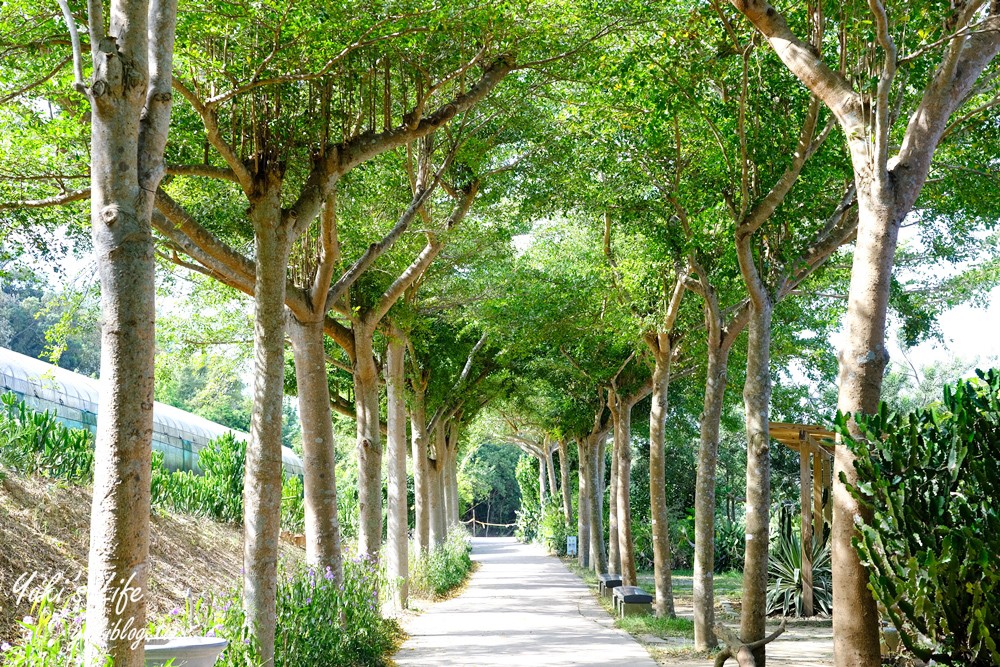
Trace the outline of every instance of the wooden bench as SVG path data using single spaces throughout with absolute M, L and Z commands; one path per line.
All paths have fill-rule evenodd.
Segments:
M 598 574 L 598 586 L 600 594 L 605 597 L 612 597 L 612 590 L 622 585 L 622 580 L 620 575 L 614 574 Z
M 613 599 L 616 612 L 622 617 L 630 615 L 648 614 L 652 612 L 652 606 L 653 596 L 637 586 L 618 586 L 613 591 Z

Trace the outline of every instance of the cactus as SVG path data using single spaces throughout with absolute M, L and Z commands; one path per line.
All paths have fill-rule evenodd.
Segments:
M 874 513 L 873 521 L 861 525 L 854 545 L 870 574 L 870 589 L 897 630 L 904 646 L 921 660 L 974 667 L 1000 664 L 1000 567 L 1000 473 L 1000 371 L 978 372 L 978 380 L 960 382 L 954 387 L 945 387 L 941 403 L 905 415 L 893 413 L 883 403 L 876 414 L 857 416 L 858 438 L 852 438 L 848 430 L 849 415 L 838 415 L 837 428 L 857 456 L 858 485 L 849 491 Z

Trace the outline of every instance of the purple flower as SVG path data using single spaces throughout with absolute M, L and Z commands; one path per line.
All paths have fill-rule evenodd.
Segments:
M 172 616 L 176 616 L 181 615 L 182 611 L 179 607 L 175 607 L 170 611 L 170 615 Z
M 216 632 L 214 628 L 211 628 L 206 634 L 207 637 L 216 637 Z
M 308 604 L 306 605 L 311 604 L 312 599 L 311 597 L 307 597 L 305 603 Z
M 4 641 L 0 646 L 0 651 L 6 652 L 12 649 L 12 645 L 8 642 Z

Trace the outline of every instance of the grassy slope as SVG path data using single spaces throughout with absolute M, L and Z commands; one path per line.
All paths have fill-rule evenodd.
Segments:
M 39 582 L 47 573 L 60 572 L 70 580 L 85 571 L 89 542 L 90 489 L 48 479 L 19 476 L 0 468 L 0 640 L 15 642 L 19 628 L 16 621 L 30 612 L 30 603 L 23 599 L 19 605 L 14 590 L 19 578 L 37 572 Z M 224 592 L 238 581 L 242 564 L 242 531 L 238 527 L 219 524 L 207 519 L 167 513 L 153 513 L 150 566 L 152 576 L 148 597 L 151 613 L 162 614 L 183 603 L 186 595 Z M 282 542 L 283 557 L 299 559 L 304 556 L 303 550 Z

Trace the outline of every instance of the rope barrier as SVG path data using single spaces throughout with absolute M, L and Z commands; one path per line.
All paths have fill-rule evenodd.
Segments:
M 460 522 L 467 525 L 470 524 L 484 526 L 506 528 L 514 527 L 518 524 L 514 523 L 502 524 L 490 523 L 477 520 L 474 517 L 470 519 L 465 521 Z

